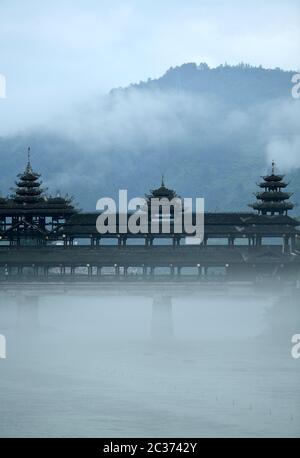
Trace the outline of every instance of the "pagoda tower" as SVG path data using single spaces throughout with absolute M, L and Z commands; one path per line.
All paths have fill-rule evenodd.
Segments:
M 158 199 L 162 199 L 164 198 L 170 201 L 175 198 L 179 198 L 179 197 L 174 190 L 169 189 L 165 186 L 164 177 L 163 175 L 162 177 L 161 184 L 159 188 L 152 190 L 150 190 L 150 194 L 146 195 L 146 199 L 149 206 L 151 203 L 151 199 L 155 198 Z
M 7 207 L 7 199 L 2 197 L 1 192 L 0 195 L 0 212 L 2 215 L 0 214 L 0 230 L 4 230 L 3 229 L 5 226 L 5 221 L 6 219 L 2 212 L 6 212 L 5 211 Z
M 170 189 L 165 186 L 164 176 L 162 176 L 161 184 L 159 188 L 150 190 L 150 193 L 145 195 L 147 205 L 144 211 L 148 211 L 148 218 L 151 223 L 155 222 L 159 224 L 159 231 L 162 235 L 164 228 L 164 224 L 169 225 L 169 228 L 172 234 L 173 246 L 180 243 L 180 237 L 179 237 L 173 233 L 174 229 L 174 223 L 178 212 L 183 213 L 182 199 L 174 190 Z M 153 235 L 146 240 L 146 244 L 153 245 Z M 171 235 L 167 232 L 166 233 L 166 238 Z
M 151 206 L 152 200 L 159 200 L 164 199 L 165 203 L 161 203 L 159 211 L 160 216 L 167 214 L 170 209 L 170 215 L 172 219 L 174 215 L 174 206 L 169 207 L 168 201 L 172 201 L 173 199 L 177 199 L 179 206 L 179 200 L 181 203 L 181 209 L 182 207 L 182 199 L 177 194 L 174 190 L 170 189 L 165 186 L 164 176 L 162 176 L 161 184 L 159 188 L 151 190 L 150 189 L 150 193 L 145 196 L 147 202 L 148 212 L 151 213 Z M 177 204 L 175 200 L 175 207 Z M 147 207 L 146 210 L 147 212 Z
M 72 203 L 72 198 L 67 196 L 63 197 L 58 194 L 54 197 L 46 195 L 46 190 L 42 186 L 41 175 L 32 170 L 31 161 L 31 151 L 28 147 L 28 159 L 24 172 L 20 173 L 13 189 L 13 193 L 8 200 L 5 212 L 5 225 L 10 238 L 11 245 L 15 244 L 19 245 L 23 240 L 29 240 L 30 245 L 35 240 L 39 244 L 44 244 L 54 236 L 56 237 L 58 230 L 61 230 L 67 219 L 77 212 Z M 0 211 L 1 209 L 1 199 L 0 201 Z
M 284 180 L 285 175 L 281 175 L 276 172 L 275 167 L 275 163 L 273 160 L 272 165 L 272 174 L 262 177 L 264 181 L 257 185 L 263 190 L 254 194 L 257 198 L 257 202 L 249 205 L 253 209 L 258 211 L 262 215 L 272 215 L 270 216 L 288 214 L 288 211 L 294 209 L 294 204 L 288 201 L 292 194 L 293 193 L 286 192 L 285 189 L 288 185 Z
M 16 187 L 14 190 L 15 194 L 11 197 L 17 206 L 27 207 L 25 208 L 39 206 L 45 202 L 44 189 L 41 187 L 42 183 L 39 179 L 40 178 L 40 174 L 34 172 L 31 165 L 30 158 L 30 148 L 28 148 L 28 160 L 27 165 L 24 172 L 18 175 L 18 181 L 16 181 Z

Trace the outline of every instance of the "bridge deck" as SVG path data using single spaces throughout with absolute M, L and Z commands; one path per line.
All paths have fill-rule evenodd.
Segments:
M 252 248 L 241 246 L 233 248 L 218 246 L 201 247 L 197 246 L 181 246 L 177 247 L 165 246 L 155 246 L 148 248 L 141 246 L 131 246 L 121 247 L 109 246 L 93 247 L 83 246 L 65 247 L 61 246 L 41 247 L 24 247 L 18 248 L 0 247 L 0 266 L 16 266 L 20 265 L 27 266 L 37 265 L 42 266 L 97 266 L 141 266 L 145 265 L 167 267 L 171 265 L 178 266 L 194 267 L 198 265 L 216 266 L 247 264 L 257 264 L 296 263 L 300 264 L 300 256 L 284 254 L 280 246 L 267 246 Z

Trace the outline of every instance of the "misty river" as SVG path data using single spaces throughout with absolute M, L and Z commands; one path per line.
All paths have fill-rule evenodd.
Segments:
M 21 322 L 17 305 L 10 299 L 0 304 L 0 334 L 5 335 L 7 343 L 7 358 L 0 360 L 0 437 L 7 437 L 248 437 L 300 437 L 300 361 L 291 357 L 291 336 L 300 332 L 293 316 L 293 308 L 297 307 L 298 301 L 289 306 L 284 302 L 261 298 L 173 298 L 172 315 L 174 336 L 167 339 L 151 336 L 152 298 L 132 297 L 40 297 L 36 321 L 32 323 Z M 291 317 L 282 321 L 282 309 Z

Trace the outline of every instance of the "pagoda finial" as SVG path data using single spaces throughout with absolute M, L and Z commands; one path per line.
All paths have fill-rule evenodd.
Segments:
M 31 150 L 30 145 L 27 150 L 27 166 L 26 168 L 28 171 L 31 170 Z
M 275 175 L 275 162 L 273 158 L 272 165 L 272 174 Z
M 165 187 L 164 178 L 164 174 L 162 174 L 162 178 L 161 185 L 163 187 Z

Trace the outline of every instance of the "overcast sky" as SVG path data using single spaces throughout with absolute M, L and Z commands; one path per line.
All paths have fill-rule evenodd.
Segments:
M 264 0 L 259 1 L 213 0 L 120 0 L 0 0 L 0 73 L 5 75 L 7 82 L 7 100 L 0 99 L 0 134 L 34 125 L 57 113 L 71 108 L 75 104 L 115 87 L 162 75 L 169 67 L 188 62 L 207 62 L 211 67 L 226 62 L 236 64 L 242 61 L 255 65 L 295 70 L 300 68 L 300 0 Z

